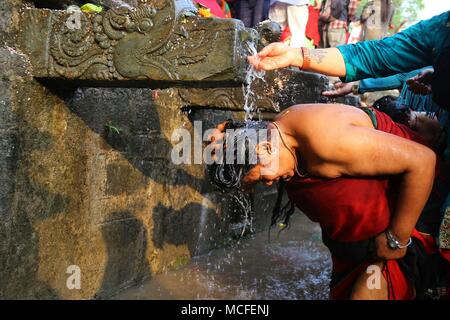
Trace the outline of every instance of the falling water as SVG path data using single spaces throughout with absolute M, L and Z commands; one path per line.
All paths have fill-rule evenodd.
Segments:
M 208 213 L 212 205 L 212 203 L 210 199 L 209 200 L 210 194 L 205 194 L 202 202 L 202 206 L 200 211 L 200 215 L 198 227 L 198 236 L 196 248 L 196 252 L 199 253 L 203 253 L 207 247 L 207 227 L 208 227 L 207 223 Z
M 193 258 L 191 263 L 179 269 L 152 276 L 150 280 L 144 284 L 125 290 L 114 299 L 266 299 L 327 299 L 329 293 L 328 284 L 330 280 L 331 262 L 328 251 L 321 243 L 320 227 L 301 215 L 294 215 L 292 219 L 292 229 L 288 232 L 284 232 L 268 244 L 265 232 L 255 234 L 233 246 L 214 250 L 204 255 Z
M 257 113 L 257 108 L 255 104 L 256 95 L 253 91 L 252 85 L 255 79 L 259 79 L 265 81 L 264 77 L 266 72 L 262 70 L 260 71 L 256 70 L 250 63 L 247 69 L 246 74 L 245 81 L 243 85 L 244 103 L 245 117 L 245 121 L 252 120 L 254 116 L 255 110 Z M 257 51 L 256 46 L 254 42 L 249 42 L 245 42 L 247 50 L 249 55 L 253 56 L 257 55 Z
M 247 194 L 239 190 L 237 190 L 229 195 L 231 195 L 231 196 L 239 206 L 242 211 L 244 216 L 243 219 L 242 223 L 240 223 L 240 227 L 242 228 L 240 232 L 241 239 L 244 235 L 246 231 L 253 232 L 253 222 L 252 209 L 251 202 Z

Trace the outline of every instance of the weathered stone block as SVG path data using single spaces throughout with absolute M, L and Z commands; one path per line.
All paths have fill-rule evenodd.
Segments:
M 223 82 L 242 82 L 245 69 L 245 41 L 253 41 L 240 21 L 232 19 L 206 19 L 195 16 L 191 1 L 153 0 L 137 8 L 113 8 L 100 14 L 34 9 L 25 10 L 22 19 L 23 30 L 21 42 L 32 63 L 34 76 L 38 78 L 76 80 L 97 85 L 114 86 L 158 86 L 155 82 L 161 82 L 159 86 L 185 81 L 218 83 Z

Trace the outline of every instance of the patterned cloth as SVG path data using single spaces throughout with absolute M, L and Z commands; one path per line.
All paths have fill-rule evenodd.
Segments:
M 348 21 L 339 20 L 335 20 L 329 23 L 330 24 L 325 24 L 323 27 L 324 30 L 329 29 L 347 29 L 348 27 L 348 22 L 352 21 L 354 19 L 359 2 L 359 0 L 350 0 L 348 7 Z M 323 15 L 328 16 L 332 15 L 331 14 L 331 1 L 333 0 L 327 0 L 326 5 L 325 3 Z
M 439 239 L 439 245 L 440 249 L 450 250 L 450 206 L 447 206 L 445 210 L 443 219 L 440 230 Z M 447 204 L 450 204 L 450 196 L 449 194 L 449 199 L 447 200 Z

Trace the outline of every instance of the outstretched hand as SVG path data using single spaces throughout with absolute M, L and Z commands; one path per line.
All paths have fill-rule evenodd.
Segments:
M 339 97 L 344 96 L 351 93 L 353 84 L 352 82 L 348 83 L 344 83 L 340 81 L 339 81 L 334 84 L 334 88 L 331 90 L 325 91 L 322 93 L 324 96 L 333 97 Z
M 257 54 L 253 56 L 248 56 L 248 61 L 255 69 L 259 70 L 263 70 L 267 71 L 272 70 L 293 66 L 301 68 L 303 64 L 303 58 L 302 54 L 301 49 L 297 48 L 293 48 L 284 43 L 278 42 L 276 43 L 272 43 L 264 48 Z
M 415 93 L 417 94 L 426 95 L 432 92 L 431 84 L 434 74 L 434 70 L 432 69 L 428 69 L 419 73 L 419 74 L 412 78 L 407 80 L 406 82 L 411 90 Z
M 223 146 L 224 141 L 225 129 L 228 122 L 228 120 L 217 125 L 215 129 L 210 134 L 207 139 L 210 143 L 211 146 L 212 144 L 213 152 L 213 160 L 218 160 L 217 157 L 218 152 L 224 148 L 224 144 Z

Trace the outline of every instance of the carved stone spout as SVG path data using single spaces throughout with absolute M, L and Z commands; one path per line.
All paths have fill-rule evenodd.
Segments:
M 113 8 L 99 14 L 40 9 L 29 9 L 23 12 L 23 29 L 21 42 L 32 63 L 34 76 L 38 78 L 75 80 L 96 85 L 145 86 L 155 86 L 155 83 L 172 85 L 183 82 L 201 83 L 240 83 L 244 80 L 246 47 L 245 41 L 253 41 L 253 37 L 240 21 L 232 19 L 206 19 L 197 16 L 192 2 L 187 0 L 149 0 L 146 5 L 135 8 Z

